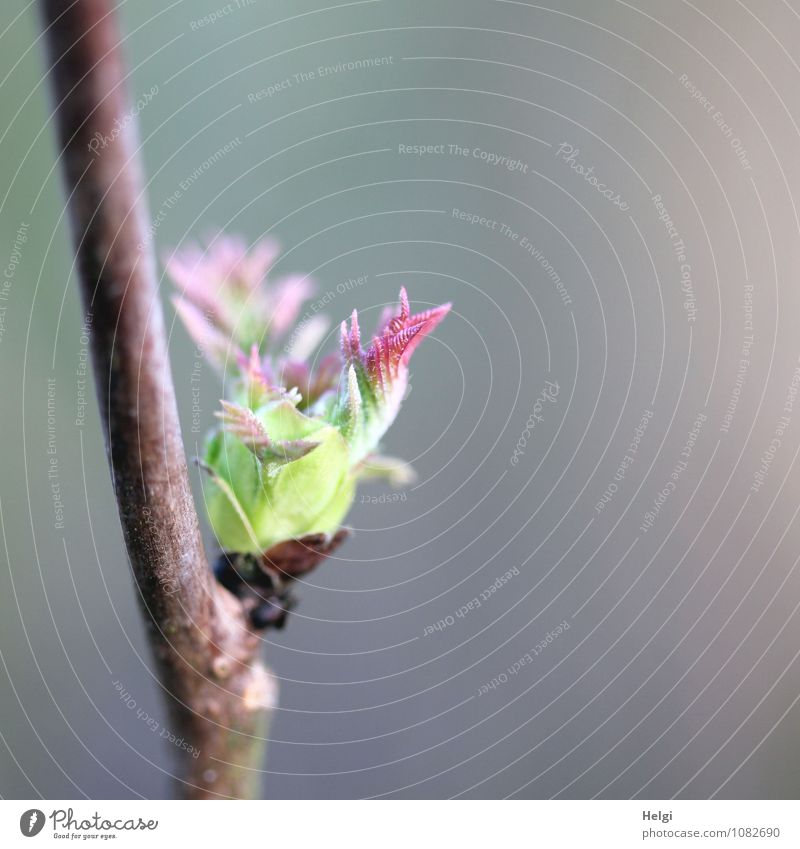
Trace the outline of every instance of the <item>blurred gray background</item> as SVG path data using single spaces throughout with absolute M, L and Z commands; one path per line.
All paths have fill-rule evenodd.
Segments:
M 368 327 L 403 283 L 418 306 L 452 299 L 455 311 L 414 357 L 411 394 L 385 446 L 413 462 L 421 476 L 399 501 L 385 485 L 364 486 L 348 521 L 358 531 L 336 558 L 309 578 L 286 631 L 267 635 L 265 653 L 282 686 L 263 780 L 266 797 L 798 797 L 800 594 L 798 337 L 800 6 L 795 2 L 492 2 L 488 0 L 313 2 L 128 1 L 120 4 L 131 74 L 131 101 L 155 92 L 138 112 L 155 240 L 162 251 L 220 227 L 253 239 L 273 233 L 285 247 L 277 271 L 311 273 L 335 325 L 358 306 Z M 20 0 L 5 0 L 0 25 L 0 169 L 0 321 L 2 460 L 0 483 L 0 791 L 4 797 L 162 797 L 169 793 L 174 753 L 139 715 L 168 726 L 127 567 L 90 383 L 83 383 L 86 338 L 72 270 L 35 7 Z M 188 452 L 196 454 L 221 392 L 213 373 L 201 372 L 200 433 L 192 432 L 194 348 L 174 319 L 164 284 L 172 357 Z M 559 385 L 557 397 L 536 404 L 548 380 Z M 406 150 L 415 145 L 439 145 L 423 157 Z

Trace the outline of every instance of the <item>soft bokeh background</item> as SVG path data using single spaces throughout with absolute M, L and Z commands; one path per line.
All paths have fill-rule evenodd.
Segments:
M 396 500 L 385 486 L 366 487 L 349 520 L 357 532 L 338 558 L 310 577 L 286 631 L 268 635 L 266 653 L 282 685 L 263 782 L 269 797 L 710 797 L 796 797 L 800 791 L 800 591 L 798 338 L 800 4 L 774 1 L 676 3 L 567 0 L 550 6 L 485 0 L 246 1 L 121 2 L 134 101 L 155 90 L 139 117 L 156 243 L 162 251 L 220 227 L 254 238 L 274 233 L 286 248 L 277 272 L 311 272 L 335 324 L 358 306 L 368 325 L 404 282 L 417 305 L 452 299 L 455 311 L 415 356 L 411 394 L 385 447 L 413 461 L 421 477 Z M 2 460 L 0 482 L 0 791 L 4 797 L 160 797 L 169 793 L 173 754 L 142 717 L 167 727 L 125 558 L 90 382 L 82 419 L 83 316 L 76 296 L 35 9 L 21 0 L 4 0 L 0 21 L 0 169 L 0 323 Z M 193 455 L 220 396 L 217 380 L 204 368 L 193 395 L 194 351 L 181 327 L 173 326 L 170 343 L 187 447 Z M 547 380 L 560 388 L 525 429 Z M 578 163 L 619 196 L 615 204 L 573 166 Z M 490 164 L 480 152 L 519 160 L 514 170 Z M 425 157 L 403 152 L 406 145 L 444 145 Z M 628 451 L 641 420 L 652 412 L 634 455 Z

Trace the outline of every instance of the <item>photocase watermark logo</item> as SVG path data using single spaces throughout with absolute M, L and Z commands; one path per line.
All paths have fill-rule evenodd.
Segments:
M 118 832 L 145 831 L 155 831 L 158 827 L 160 821 L 152 819 L 145 821 L 142 817 L 109 819 L 96 812 L 83 819 L 76 818 L 73 808 L 55 809 L 47 815 L 41 810 L 34 808 L 26 811 L 20 816 L 20 832 L 27 837 L 36 836 L 42 831 L 48 819 L 51 821 L 52 833 L 55 838 L 70 839 L 111 839 L 116 837 Z
M 20 816 L 20 828 L 21 832 L 24 836 L 31 837 L 38 835 L 45 825 L 45 815 L 43 811 L 34 808 L 26 811 Z
M 113 126 L 106 135 L 96 131 L 88 144 L 88 148 L 96 158 L 100 155 L 100 151 L 106 149 L 131 127 L 138 116 L 160 91 L 157 84 L 139 98 L 134 106 L 124 115 L 122 119 L 116 118 Z

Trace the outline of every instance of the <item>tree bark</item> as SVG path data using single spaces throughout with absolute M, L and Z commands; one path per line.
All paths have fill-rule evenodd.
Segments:
M 179 793 L 186 798 L 252 797 L 256 794 L 266 720 L 276 692 L 273 680 L 258 658 L 259 642 L 238 599 L 216 583 L 205 556 L 190 487 L 169 363 L 139 157 L 135 118 L 126 94 L 125 68 L 112 0 L 40 0 L 49 60 L 49 76 L 83 304 L 92 317 L 91 351 L 110 467 L 126 546 L 163 686 L 170 704 L 171 732 L 200 754 L 195 758 L 176 746 L 180 758 Z

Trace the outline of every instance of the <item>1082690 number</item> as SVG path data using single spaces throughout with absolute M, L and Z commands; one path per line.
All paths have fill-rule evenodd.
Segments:
M 738 827 L 729 830 L 732 836 L 742 838 L 776 838 L 780 837 L 780 828 L 776 827 Z

